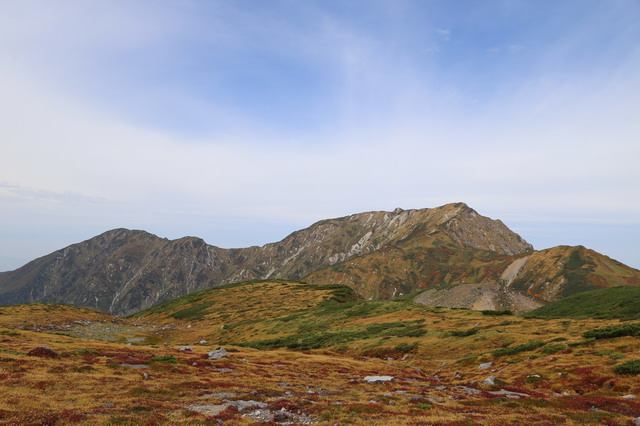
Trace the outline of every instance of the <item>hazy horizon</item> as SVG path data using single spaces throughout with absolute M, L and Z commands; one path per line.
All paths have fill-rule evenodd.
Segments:
M 35 258 L 116 227 L 143 229 L 169 239 L 193 234 L 216 246 L 237 247 L 273 242 L 318 220 L 365 211 L 432 207 L 462 200 L 485 216 L 500 219 L 539 249 L 561 244 L 581 244 L 635 267 L 640 267 L 640 119 L 640 3 L 633 1 L 484 1 L 223 2 L 123 1 L 96 3 L 72 1 L 5 1 L 0 9 L 0 271 L 12 270 Z

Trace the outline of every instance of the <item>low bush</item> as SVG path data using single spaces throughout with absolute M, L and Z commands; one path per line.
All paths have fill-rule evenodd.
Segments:
M 542 352 L 547 355 L 552 354 L 568 349 L 568 345 L 561 343 L 549 343 L 543 347 Z
M 396 322 L 371 324 L 363 328 L 352 330 L 328 331 L 322 331 L 310 332 L 303 330 L 299 330 L 298 334 L 283 337 L 274 339 L 257 341 L 244 343 L 238 343 L 238 345 L 264 349 L 283 347 L 291 349 L 306 350 L 332 346 L 341 345 L 356 340 L 376 338 L 401 337 L 420 337 L 427 333 L 423 327 L 423 320 L 418 321 L 404 322 Z
M 586 338 L 601 339 L 606 339 L 627 336 L 640 336 L 640 323 L 632 323 L 616 326 L 612 326 L 590 330 L 582 334 Z
M 513 312 L 509 310 L 482 310 L 482 315 L 491 316 L 500 316 L 513 315 Z
M 465 337 L 477 334 L 479 330 L 480 329 L 475 327 L 470 329 L 462 330 L 452 330 L 447 333 L 449 336 L 458 337 Z
M 177 359 L 172 355 L 164 355 L 160 356 L 155 356 L 149 361 L 152 362 L 156 362 L 169 363 L 173 364 L 177 363 Z
M 544 342 L 540 341 L 530 341 L 523 344 L 517 346 L 498 349 L 492 352 L 493 355 L 497 357 L 516 354 L 527 351 L 531 351 L 539 348 L 544 346 Z
M 175 312 L 170 315 L 175 319 L 194 320 L 202 319 L 204 315 L 206 310 L 212 305 L 212 302 L 203 302 Z
M 412 352 L 417 349 L 418 345 L 417 343 L 404 343 L 397 345 L 395 348 L 396 351 L 403 353 L 407 353 Z
M 640 360 L 633 360 L 618 365 L 613 369 L 617 374 L 626 375 L 640 375 Z

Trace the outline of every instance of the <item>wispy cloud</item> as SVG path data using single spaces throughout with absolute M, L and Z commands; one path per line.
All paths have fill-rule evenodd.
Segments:
M 464 39 L 456 27 L 428 22 L 410 29 L 403 14 L 396 22 L 372 16 L 361 21 L 312 4 L 288 10 L 296 19 L 260 7 L 250 13 L 226 3 L 216 3 L 201 17 L 197 5 L 175 8 L 171 2 L 152 7 L 145 3 L 111 2 L 99 6 L 66 1 L 55 5 L 17 2 L 3 4 L 0 16 L 0 162 L 0 217 L 8 227 L 27 229 L 36 221 L 43 227 L 55 227 L 68 218 L 92 231 L 107 226 L 151 227 L 159 232 L 200 234 L 217 244 L 216 233 L 197 232 L 211 222 L 228 223 L 228 218 L 285 223 L 289 230 L 321 218 L 370 209 L 422 207 L 463 200 L 492 216 L 525 218 L 554 217 L 561 221 L 631 222 L 640 215 L 640 172 L 635 164 L 640 156 L 640 125 L 635 115 L 640 99 L 639 47 L 620 41 L 619 54 L 606 70 L 568 70 L 560 58 L 576 55 L 575 33 L 541 47 L 510 37 L 475 42 L 473 34 Z M 489 62 L 493 56 L 511 56 L 528 63 Z M 242 242 L 261 234 L 248 224 Z M 492 45 L 515 55 L 486 55 Z M 485 96 L 469 95 L 469 86 L 485 87 Z M 189 131 L 193 122 L 202 130 Z M 34 218 L 35 210 L 48 213 Z
M 438 28 L 434 30 L 437 35 L 442 39 L 445 41 L 449 41 L 451 37 L 451 31 L 450 29 L 442 28 Z

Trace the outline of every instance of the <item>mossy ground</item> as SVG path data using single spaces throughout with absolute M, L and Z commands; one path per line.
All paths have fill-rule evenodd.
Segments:
M 282 408 L 307 415 L 320 424 L 370 424 L 379 425 L 422 424 L 450 425 L 473 424 L 600 424 L 625 425 L 640 414 L 640 401 L 621 397 L 630 393 L 640 396 L 640 383 L 634 373 L 640 349 L 640 338 L 630 334 L 597 339 L 583 337 L 591 331 L 625 325 L 616 319 L 545 319 L 490 315 L 459 309 L 428 309 L 408 301 L 368 302 L 356 299 L 350 290 L 338 286 L 324 287 L 276 281 L 232 286 L 182 298 L 129 318 L 114 318 L 96 312 L 61 306 L 34 305 L 0 308 L 0 424 L 206 424 L 249 424 L 257 421 L 245 413 L 230 410 L 208 417 L 188 409 L 195 404 L 219 404 L 228 399 L 262 401 L 274 412 Z M 26 355 L 37 346 L 48 346 L 59 354 L 58 359 Z M 206 352 L 221 344 L 230 351 L 227 357 L 216 361 L 206 359 Z M 387 383 L 366 383 L 363 378 L 372 375 L 389 375 L 395 378 Z M 495 386 L 483 383 L 488 376 L 496 376 Z M 181 351 L 179 345 L 191 344 L 192 352 Z M 504 390 L 527 396 L 506 397 Z M 480 369 L 480 363 L 490 363 L 490 368 Z

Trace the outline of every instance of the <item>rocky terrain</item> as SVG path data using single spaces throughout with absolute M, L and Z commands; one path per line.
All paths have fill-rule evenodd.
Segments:
M 14 271 L 0 273 L 0 304 L 44 302 L 73 304 L 116 314 L 126 315 L 191 292 L 245 280 L 275 278 L 302 280 L 316 284 L 344 284 L 354 288 L 359 295 L 369 299 L 388 299 L 425 290 L 432 291 L 418 298 L 425 304 L 449 306 L 488 306 L 525 310 L 570 293 L 596 287 L 640 284 L 640 272 L 586 249 L 578 248 L 580 258 L 575 258 L 573 248 L 558 248 L 539 252 L 501 222 L 480 215 L 464 203 L 454 203 L 431 209 L 379 211 L 320 221 L 277 242 L 258 247 L 227 249 L 212 246 L 193 236 L 170 241 L 143 231 L 116 229 L 35 260 Z M 480 303 L 463 291 L 447 292 L 449 288 L 466 284 L 480 284 L 491 292 L 479 295 Z M 517 262 L 525 262 L 514 271 Z

